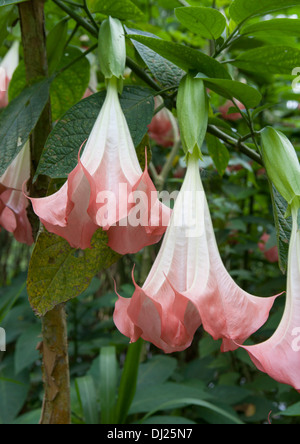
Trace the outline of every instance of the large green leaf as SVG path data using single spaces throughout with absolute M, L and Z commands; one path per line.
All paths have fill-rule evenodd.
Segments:
M 287 218 L 285 216 L 287 209 L 288 205 L 284 198 L 282 197 L 273 185 L 270 185 L 271 189 L 271 194 L 273 207 L 273 211 L 274 217 L 277 236 L 277 242 L 279 254 L 279 265 L 282 272 L 285 273 L 287 269 L 288 254 L 290 238 L 292 229 L 292 222 L 291 217 Z
M 14 20 L 16 20 L 18 16 L 17 13 L 16 9 L 13 4 L 8 6 L 0 8 L 0 46 L 9 33 L 9 26 L 11 26 Z
M 95 389 L 95 385 L 93 379 L 91 375 L 86 375 L 75 380 L 75 384 L 77 395 L 85 422 L 85 424 L 91 425 L 100 424 L 100 415 L 98 405 L 97 393 Z
M 146 46 L 134 40 L 131 40 L 139 54 L 146 64 L 152 73 L 156 80 L 162 84 L 165 87 L 178 86 L 185 72 L 179 68 L 174 64 L 165 58 L 161 56 Z M 125 26 L 126 33 L 130 36 L 131 35 L 141 35 L 149 37 L 157 38 L 155 35 L 141 31 L 133 29 L 128 28 Z
M 264 46 L 264 47 L 253 49 L 238 55 L 233 64 L 242 69 L 248 71 L 262 73 L 266 75 L 269 74 L 290 74 L 295 67 L 300 66 L 300 50 L 298 49 L 286 46 Z
M 81 101 L 70 109 L 56 126 L 50 135 L 48 139 L 38 167 L 37 174 L 45 174 L 52 178 L 66 178 L 69 173 L 76 167 L 78 159 L 78 151 L 83 142 L 88 138 L 105 99 L 106 93 L 101 92 Z M 152 119 L 154 110 L 154 102 L 152 94 L 150 90 L 145 88 L 129 86 L 131 87 L 125 87 L 120 101 L 129 126 L 135 147 L 139 145 L 145 134 Z
M 124 20 L 142 19 L 144 16 L 143 12 L 130 0 L 87 0 L 87 4 L 91 12 L 96 12 Z
M 37 324 L 32 324 L 31 328 L 27 328 L 17 339 L 16 346 L 14 355 L 15 371 L 17 375 L 22 371 L 26 369 L 31 367 L 33 363 L 39 359 L 39 351 L 37 350 L 37 346 L 41 339 L 41 325 Z
M 176 16 L 181 23 L 188 29 L 194 33 L 202 36 L 209 39 L 218 39 L 222 34 L 226 26 L 226 20 L 223 14 L 217 10 L 212 8 L 200 7 L 183 7 L 181 8 L 177 8 L 175 11 Z
M 184 45 L 177 43 L 166 41 L 161 39 L 148 37 L 139 35 L 131 35 L 131 39 L 135 40 L 145 45 L 163 57 L 167 59 L 185 71 L 195 70 L 204 74 L 208 77 L 226 79 L 230 79 L 230 76 L 224 67 L 224 66 L 214 59 L 199 51 Z
M 263 36 L 279 36 L 284 35 L 290 37 L 295 36 L 300 38 L 300 20 L 298 19 L 279 18 L 279 19 L 266 20 L 246 26 L 242 28 L 240 33 L 244 35 L 248 35 Z
M 245 105 L 245 107 L 249 109 L 258 106 L 262 99 L 261 93 L 256 89 L 246 84 L 237 81 L 222 79 L 212 79 L 202 78 L 206 86 L 220 95 L 226 98 L 231 100 L 234 98 L 238 100 Z
M 224 175 L 230 159 L 230 155 L 226 147 L 219 139 L 212 135 L 207 133 L 206 137 L 206 141 L 209 153 L 212 158 L 218 172 L 221 177 Z
M 9 5 L 13 5 L 27 1 L 28 0 L 0 0 L 0 7 Z
M 100 389 L 101 411 L 101 424 L 114 424 L 116 411 L 115 410 L 118 379 L 118 367 L 116 355 L 116 348 L 112 346 L 104 347 L 101 349 L 99 366 L 100 364 Z
M 52 85 L 50 93 L 51 93 L 51 101 L 52 117 L 54 121 L 58 120 L 66 113 L 68 109 L 81 100 L 89 84 L 90 78 L 90 63 L 86 57 L 83 57 L 56 77 Z M 57 71 L 58 71 L 66 66 L 71 62 L 81 56 L 83 52 L 78 48 L 69 46 L 62 58 L 58 66 Z
M 248 19 L 255 16 L 261 15 L 280 10 L 295 6 L 300 6 L 300 0 L 239 0 L 235 0 L 231 5 L 229 11 L 231 17 L 235 22 L 239 24 Z
M 0 366 L 0 424 L 8 424 L 13 421 L 24 405 L 29 389 L 29 375 L 26 371 L 16 375 L 14 369 L 13 358 L 8 358 L 3 361 Z
M 139 366 L 141 354 L 143 347 L 144 342 L 140 338 L 136 343 L 130 344 L 128 349 L 120 383 L 118 394 L 118 398 L 116 408 L 116 422 L 119 424 L 123 424 L 125 421 L 132 402 L 136 392 L 137 381 L 139 370 Z
M 4 109 L 0 116 L 0 138 L 1 142 L 0 159 L 0 176 L 4 173 L 6 169 L 12 161 L 21 150 L 27 141 L 37 122 L 48 100 L 51 79 L 46 79 L 26 89 Z
M 86 57 L 83 57 L 67 69 L 53 79 L 50 90 L 52 115 L 53 121 L 60 119 L 68 109 L 81 100 L 88 86 L 90 78 L 90 63 Z M 9 86 L 9 99 L 12 100 L 18 96 L 23 91 L 26 86 L 25 64 L 22 60 L 15 72 Z M 54 66 L 58 71 L 65 67 L 82 55 L 80 48 L 69 46 L 61 58 L 61 60 L 53 60 L 53 54 L 50 61 L 52 70 Z M 61 56 L 61 52 L 57 47 L 56 57 L 60 53 Z
M 66 240 L 54 234 L 46 232 L 42 232 L 39 236 L 30 261 L 27 284 L 27 289 L 31 306 L 38 316 L 43 316 L 57 305 L 67 301 L 79 295 L 87 289 L 93 277 L 101 270 L 107 268 L 117 261 L 120 257 L 117 253 L 113 252 L 107 245 L 107 234 L 100 229 L 93 236 L 91 244 L 92 248 L 84 251 L 78 251 L 70 246 Z

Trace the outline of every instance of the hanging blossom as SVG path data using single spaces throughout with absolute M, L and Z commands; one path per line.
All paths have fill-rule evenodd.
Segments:
M 292 213 L 293 219 L 293 225 L 289 248 L 288 265 L 286 303 L 284 314 L 280 324 L 272 337 L 268 340 L 262 343 L 252 346 L 244 346 L 253 362 L 259 370 L 266 373 L 279 382 L 293 386 L 296 390 L 300 391 L 300 287 L 300 233 L 297 220 L 298 209 L 294 209 Z
M 32 229 L 27 216 L 27 208 L 29 203 L 22 191 L 22 185 L 30 178 L 30 146 L 28 141 L 23 148 L 0 178 L 0 226 L 12 233 L 17 241 L 30 245 L 34 242 L 33 240 Z
M 270 127 L 265 127 L 261 134 L 261 152 L 268 176 L 277 190 L 286 201 L 288 205 L 287 215 L 292 215 L 292 230 L 289 247 L 287 270 L 287 286 L 285 310 L 281 321 L 273 336 L 265 342 L 252 346 L 244 346 L 257 368 L 279 382 L 290 385 L 300 392 L 300 270 L 300 235 L 299 226 L 300 192 L 300 166 L 297 154 L 289 139 L 282 133 Z
M 236 341 L 242 343 L 266 322 L 275 297 L 261 298 L 250 295 L 237 286 L 224 267 L 218 249 L 208 206 L 200 176 L 198 156 L 189 157 L 187 173 L 180 193 L 176 201 L 170 224 L 160 251 L 146 282 L 142 288 L 135 284 L 136 289 L 131 299 L 118 297 L 114 314 L 114 321 L 118 329 L 134 343 L 140 337 L 169 353 L 183 350 L 190 346 L 195 332 L 202 323 L 205 330 L 216 340 L 223 338 L 222 351 L 237 349 Z
M 92 236 L 99 227 L 103 228 L 108 233 L 109 245 L 112 249 L 121 254 L 134 254 L 146 246 L 159 242 L 167 227 L 170 216 L 170 209 L 159 202 L 157 192 L 151 180 L 146 167 L 144 173 L 141 169 L 126 120 L 119 101 L 117 80 L 113 78 L 108 81 L 108 86 L 106 99 L 90 135 L 77 166 L 70 174 L 66 183 L 58 192 L 45 198 L 31 199 L 34 210 L 47 230 L 66 239 L 73 248 L 89 249 Z
M 14 42 L 12 46 L 0 64 L 0 108 L 5 108 L 8 104 L 8 90 L 9 84 L 12 78 L 13 74 L 19 63 L 19 42 Z

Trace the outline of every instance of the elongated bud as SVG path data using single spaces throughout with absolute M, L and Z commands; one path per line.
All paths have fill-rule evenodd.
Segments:
M 200 158 L 202 157 L 201 148 L 206 134 L 208 122 L 208 98 L 206 92 L 205 86 L 202 79 L 198 79 L 189 74 L 187 74 L 182 80 L 180 84 L 177 99 L 177 111 L 183 147 L 186 154 L 190 153 L 193 154 L 194 150 L 197 150 Z
M 287 137 L 282 133 L 270 127 L 266 127 L 262 132 L 262 155 L 268 176 L 278 191 L 288 203 L 291 206 L 296 197 L 300 197 L 300 167 L 297 155 L 293 146 Z
M 123 79 L 123 77 L 126 65 L 126 52 L 125 35 L 123 27 L 120 21 L 111 17 L 110 17 L 101 24 L 99 35 L 99 43 L 98 47 L 99 55 L 100 68 L 105 78 L 108 80 L 114 77 L 118 79 Z

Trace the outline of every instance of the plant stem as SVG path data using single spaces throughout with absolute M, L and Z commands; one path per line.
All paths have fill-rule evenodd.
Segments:
M 70 424 L 70 392 L 67 334 L 65 311 L 64 306 L 60 305 L 46 315 L 42 320 L 43 343 L 39 347 L 43 354 L 43 370 L 45 393 L 42 414 L 40 424 Z M 32 0 L 19 4 L 19 12 L 21 24 L 22 39 L 27 83 L 32 84 L 38 78 L 46 78 L 48 74 L 48 68 L 46 46 L 46 39 L 44 23 L 44 0 Z M 30 194 L 39 197 L 44 197 L 49 183 L 40 178 L 32 185 L 32 181 L 48 136 L 52 129 L 50 98 L 31 136 L 31 179 Z M 39 225 L 39 220 L 32 211 L 30 220 L 34 228 L 34 235 L 37 236 Z
M 93 37 L 98 38 L 98 33 L 94 26 L 90 25 L 84 18 L 79 15 L 72 9 L 60 0 L 52 0 L 58 6 L 80 25 L 82 27 L 92 35 Z M 126 63 L 129 68 L 142 80 L 149 86 L 155 90 L 160 91 L 161 89 L 151 77 L 133 61 L 130 57 L 126 57 Z
M 70 388 L 69 367 L 68 352 L 67 331 L 66 314 L 64 304 L 55 307 L 52 311 L 47 313 L 43 319 L 43 330 L 42 328 L 43 341 L 41 348 L 43 355 L 43 365 L 45 392 L 44 397 L 43 406 L 40 424 L 56 424 L 63 425 L 71 423 L 70 400 Z
M 253 160 L 259 164 L 263 166 L 263 162 L 261 156 L 257 153 L 248 147 L 244 143 L 221 131 L 220 129 L 213 125 L 208 125 L 208 132 L 213 135 L 224 141 L 227 144 L 235 148 L 242 153 L 246 155 Z

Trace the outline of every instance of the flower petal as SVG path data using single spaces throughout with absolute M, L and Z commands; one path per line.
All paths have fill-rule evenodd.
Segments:
M 297 214 L 294 217 L 292 234 L 290 242 L 288 265 L 287 292 L 287 296 L 286 305 L 283 317 L 280 324 L 272 337 L 268 340 L 262 343 L 252 346 L 243 346 L 258 369 L 266 373 L 278 382 L 290 385 L 300 392 L 300 374 L 299 370 L 300 366 L 300 232 L 298 231 Z

